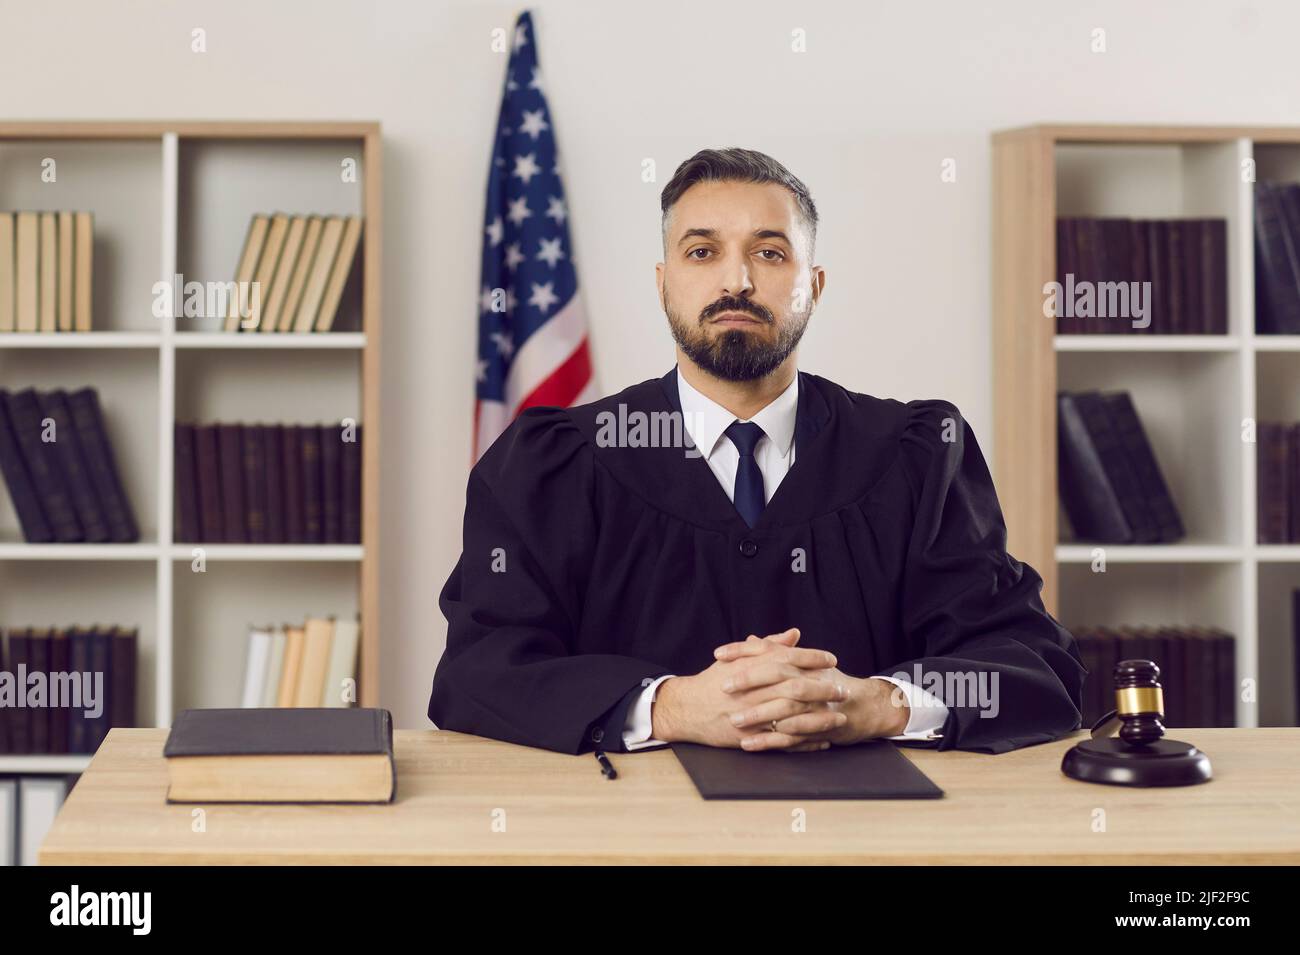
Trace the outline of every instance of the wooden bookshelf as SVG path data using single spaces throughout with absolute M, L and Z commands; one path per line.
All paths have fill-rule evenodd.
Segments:
M 0 378 L 8 389 L 95 386 L 99 391 L 122 479 L 142 533 L 139 544 L 25 544 L 7 494 L 0 494 L 0 627 L 113 623 L 139 626 L 138 718 L 142 724 L 166 728 L 182 708 L 239 705 L 248 624 L 294 622 L 309 614 L 360 615 L 358 688 L 360 705 L 379 705 L 378 513 L 382 199 L 380 126 L 372 122 L 149 122 L 21 122 L 0 124 L 0 209 L 86 209 L 95 213 L 94 312 L 91 333 L 0 333 Z M 361 545 L 192 545 L 173 541 L 173 428 L 175 421 L 330 422 L 346 417 L 363 424 Z M 363 277 L 360 332 L 236 334 L 221 332 L 220 320 L 154 316 L 154 284 L 180 273 L 189 281 L 231 281 L 250 216 L 269 211 L 362 215 L 365 221 L 358 266 Z M 89 757 L 0 755 L 0 772 L 76 772 Z M 42 182 L 40 163 L 46 157 L 57 160 L 57 181 Z M 194 546 L 204 547 L 207 572 L 191 573 Z M 355 160 L 356 181 L 343 181 L 343 160 Z
M 1255 681 L 1255 698 L 1237 702 L 1238 726 L 1296 724 L 1290 590 L 1300 587 L 1300 546 L 1256 544 L 1256 447 L 1242 438 L 1245 421 L 1300 420 L 1300 338 L 1255 333 L 1253 222 L 1253 188 L 1255 181 L 1300 181 L 1300 128 L 1039 125 L 998 132 L 993 137 L 993 314 L 995 401 L 995 478 L 1008 524 L 1010 550 L 1042 573 L 1046 606 L 1068 626 L 1096 624 L 1187 623 L 1220 626 L 1237 635 L 1237 676 Z M 1228 223 L 1228 335 L 1056 335 L 1054 319 L 1043 316 L 1043 285 L 1056 279 L 1055 224 L 1056 216 L 1223 217 Z M 1094 544 L 1062 542 L 1057 483 L 1056 392 L 1090 388 L 1130 390 L 1186 526 L 1187 538 L 1167 545 L 1105 545 L 1106 573 L 1093 572 Z

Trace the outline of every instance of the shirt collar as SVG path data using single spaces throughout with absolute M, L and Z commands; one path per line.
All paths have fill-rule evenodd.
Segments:
M 737 420 L 736 416 L 692 386 L 681 373 L 679 366 L 677 376 L 679 398 L 683 414 L 684 426 L 696 447 L 707 457 L 711 455 L 727 427 Z M 799 393 L 797 372 L 791 382 L 781 393 L 749 420 L 759 425 L 781 455 L 787 455 L 794 437 Z

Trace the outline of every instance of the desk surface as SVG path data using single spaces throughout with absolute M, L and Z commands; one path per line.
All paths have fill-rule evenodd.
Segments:
M 904 752 L 946 792 L 942 800 L 705 802 L 671 753 L 665 750 L 611 756 L 620 778 L 607 782 L 592 755 L 573 757 L 450 732 L 395 731 L 398 792 L 394 804 L 372 806 L 212 805 L 205 808 L 206 831 L 194 832 L 193 805 L 166 805 L 165 729 L 113 729 L 68 798 L 39 853 L 41 864 L 490 863 L 1050 863 L 1300 863 L 1300 728 L 1178 730 L 1170 736 L 1191 740 L 1210 756 L 1215 778 L 1199 786 L 1170 789 L 1135 789 L 1078 783 L 1058 771 L 1069 739 L 995 755 L 905 748 Z

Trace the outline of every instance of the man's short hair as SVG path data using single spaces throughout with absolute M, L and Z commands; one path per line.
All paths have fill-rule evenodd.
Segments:
M 721 182 L 776 183 L 788 189 L 794 197 L 809 234 L 809 254 L 810 260 L 815 247 L 818 213 L 807 187 L 780 162 L 762 152 L 737 147 L 720 149 L 703 149 L 679 165 L 674 174 L 661 193 L 662 229 L 666 253 L 667 245 L 667 225 L 670 210 L 687 190 L 696 183 L 715 181 Z

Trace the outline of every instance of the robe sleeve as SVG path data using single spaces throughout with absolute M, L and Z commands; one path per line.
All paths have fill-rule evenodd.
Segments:
M 587 589 L 600 583 L 592 579 L 598 517 L 595 502 L 595 464 L 590 447 L 562 409 L 536 408 L 523 412 L 470 472 L 461 555 L 439 597 L 439 606 L 448 621 L 447 643 L 433 680 L 428 716 L 441 728 L 574 754 L 598 747 L 621 751 L 625 713 L 645 680 L 670 672 L 660 665 L 623 655 L 574 651 Z
M 904 637 L 918 655 L 877 675 L 901 674 L 939 697 L 950 710 L 937 748 L 998 753 L 1059 738 L 1080 727 L 1084 670 L 1073 636 L 1045 610 L 1040 595 L 1042 580 L 1037 571 L 1006 553 L 1006 528 L 988 469 L 973 433 L 954 405 L 938 400 L 908 402 L 909 417 L 900 436 L 901 461 L 913 493 L 915 520 L 908 546 L 900 599 Z

